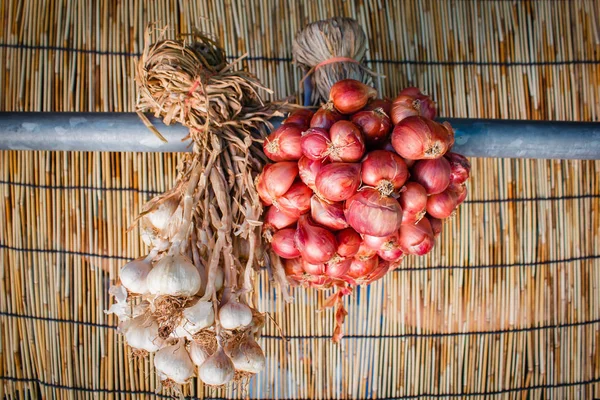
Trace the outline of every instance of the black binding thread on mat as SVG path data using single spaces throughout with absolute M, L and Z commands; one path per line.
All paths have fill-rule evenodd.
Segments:
M 544 66 L 577 65 L 595 65 L 600 64 L 600 60 L 565 60 L 543 61 L 454 61 L 432 60 L 400 60 L 373 59 L 364 61 L 367 63 L 376 64 L 407 65 L 450 66 Z M 0 48 L 10 48 L 22 50 L 60 51 L 74 53 L 90 54 L 104 56 L 140 57 L 141 53 L 124 52 L 99 50 L 95 49 L 80 49 L 57 46 L 20 44 L 0 43 Z M 250 61 L 261 61 L 292 62 L 293 58 L 287 57 L 265 56 L 249 56 L 244 59 Z M 237 56 L 228 56 L 227 58 L 234 60 L 240 58 Z
M 0 184 L 3 185 L 32 188 L 32 189 L 51 190 L 76 190 L 89 191 L 116 192 L 132 192 L 153 195 L 161 194 L 163 192 L 152 190 L 147 190 L 129 187 L 107 187 L 66 185 L 47 185 L 28 183 L 16 182 L 0 180 Z M 575 200 L 593 198 L 600 198 L 600 194 L 583 194 L 579 195 L 572 195 L 519 198 L 482 199 L 467 199 L 462 204 L 477 204 L 510 203 L 534 202 L 547 201 Z
M 463 336 L 496 335 L 515 333 L 532 332 L 548 330 L 562 329 L 592 325 L 600 323 L 600 318 L 592 320 L 553 325 L 519 328 L 504 330 L 480 331 L 441 333 L 411 333 L 395 335 L 345 335 L 344 339 L 396 339 L 419 338 L 439 338 Z M 34 316 L 30 315 L 6 312 L 0 311 L 0 316 L 23 319 L 85 326 L 115 330 L 115 326 L 90 322 L 72 320 L 49 317 Z M 330 335 L 291 335 L 285 337 L 288 339 L 331 339 Z M 268 339 L 281 340 L 281 337 L 276 335 L 261 335 L 262 338 Z
M 449 397 L 468 397 L 498 395 L 525 391 L 549 389 L 561 388 L 593 384 L 600 382 L 600 377 L 581 381 L 571 382 L 553 383 L 542 385 L 536 385 L 482 392 L 454 393 L 422 393 L 415 395 L 409 395 L 402 397 L 388 397 L 387 400 L 417 399 L 424 397 L 442 398 Z M 172 396 L 165 395 L 147 391 L 123 390 L 115 389 L 104 389 L 100 388 L 96 389 L 82 387 L 70 386 L 61 384 L 46 382 L 36 378 L 21 378 L 10 376 L 0 375 L 0 380 L 19 382 L 35 383 L 39 385 L 63 390 L 80 391 L 90 393 L 132 394 L 145 395 L 150 395 L 161 398 L 172 398 Z M 227 400 L 223 398 L 206 397 L 205 400 Z M 186 399 L 195 400 L 200 400 L 196 397 L 186 397 Z M 307 399 L 291 399 L 283 398 L 287 400 L 309 400 Z M 368 400 L 366 399 L 357 399 L 360 400 Z

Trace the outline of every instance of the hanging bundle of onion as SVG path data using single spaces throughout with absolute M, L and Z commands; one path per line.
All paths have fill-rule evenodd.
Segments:
M 188 127 L 194 151 L 183 157 L 173 189 L 153 199 L 145 205 L 139 219 L 143 239 L 150 248 L 149 256 L 125 265 L 120 272 L 121 283 L 128 291 L 128 297 L 117 301 L 148 303 L 144 313 L 133 320 L 124 307 L 118 308 L 127 343 L 143 352 L 157 352 L 153 362 L 164 384 L 184 384 L 193 376 L 197 365 L 199 378 L 208 385 L 221 385 L 256 373 L 264 367 L 265 357 L 256 341 L 265 320 L 255 309 L 249 295 L 253 289 L 253 272 L 263 261 L 260 231 L 262 208 L 254 182 L 265 161 L 261 146 L 271 117 L 283 115 L 273 105 L 262 102 L 261 93 L 271 93 L 248 72 L 237 68 L 237 62 L 228 65 L 224 52 L 214 41 L 199 33 L 189 36 L 187 40 L 167 40 L 162 33 L 156 43 L 150 44 L 150 30 L 146 36 L 146 46 L 137 64 L 138 112 L 147 125 L 143 112 L 151 112 L 167 124 L 178 122 Z

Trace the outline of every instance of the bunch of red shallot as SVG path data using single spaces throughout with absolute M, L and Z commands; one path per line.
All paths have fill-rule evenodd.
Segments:
M 449 124 L 434 121 L 436 110 L 434 102 L 416 88 L 406 88 L 393 102 L 376 98 L 376 90 L 356 80 L 345 79 L 336 83 L 331 87 L 330 100 L 314 113 L 308 110 L 300 110 L 293 113 L 264 142 L 265 154 L 276 163 L 267 165 L 257 179 L 257 188 L 263 204 L 269 207 L 264 217 L 263 236 L 270 242 L 272 264 L 282 268 L 290 284 L 325 289 L 334 287 L 338 290 L 326 303 L 336 307 L 336 325 L 333 340 L 338 341 L 342 336 L 341 328 L 345 315 L 342 298 L 351 293 L 354 286 L 372 283 L 400 265 L 405 255 L 423 255 L 429 252 L 441 231 L 443 220 L 452 216 L 467 194 L 465 183 L 470 174 L 470 164 L 466 158 L 450 151 L 454 143 L 454 133 Z

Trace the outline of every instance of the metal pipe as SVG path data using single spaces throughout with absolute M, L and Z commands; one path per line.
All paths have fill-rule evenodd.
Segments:
M 0 112 L 0 150 L 100 151 L 175 152 L 191 151 L 187 143 L 180 140 L 187 135 L 187 129 L 178 124 L 166 126 L 159 119 L 148 117 L 169 142 L 164 144 L 143 124 L 135 113 L 26 113 Z M 532 158 L 547 159 L 600 159 L 600 123 L 586 122 L 467 119 L 443 119 L 451 123 L 456 132 L 455 151 L 470 157 Z

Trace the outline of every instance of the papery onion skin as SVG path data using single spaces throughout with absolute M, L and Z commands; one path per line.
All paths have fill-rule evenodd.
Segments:
M 450 217 L 453 213 L 457 205 L 457 197 L 455 193 L 449 190 L 446 190 L 441 193 L 435 194 L 428 197 L 427 204 L 427 213 L 432 216 L 436 218 L 443 219 Z
M 281 211 L 290 216 L 296 218 L 310 211 L 310 200 L 313 193 L 311 189 L 301 181 L 297 180 L 284 195 L 278 198 L 275 206 L 281 210 Z
M 272 202 L 286 193 L 292 185 L 298 175 L 298 166 L 296 162 L 290 161 L 271 164 L 267 164 L 257 178 L 257 191 L 263 204 L 268 206 L 274 203 Z
M 317 175 L 315 185 L 317 189 L 317 193 L 322 197 L 333 202 L 343 201 L 351 197 L 356 192 L 360 185 L 360 164 L 356 163 L 332 163 L 323 167 Z
M 468 160 L 463 156 L 459 154 L 450 152 L 445 155 L 445 158 L 449 161 L 451 169 L 450 182 L 455 184 L 459 184 L 463 183 L 469 178 L 471 166 Z
M 366 110 L 360 111 L 351 117 L 351 122 L 355 124 L 360 129 L 364 136 L 364 139 L 367 145 L 374 147 L 384 143 L 391 129 L 391 121 L 387 114 L 380 107 L 373 110 Z
M 433 159 L 442 157 L 448 149 L 448 138 L 449 134 L 446 128 L 442 125 L 434 121 L 422 117 L 414 116 L 402 120 L 394 128 L 391 135 L 392 145 L 397 154 L 407 159 L 419 160 L 424 159 Z
M 306 129 L 309 125 L 314 113 L 311 109 L 303 108 L 294 111 L 290 113 L 287 119 L 283 121 L 285 125 L 286 124 L 294 124 Z
M 434 119 L 436 115 L 435 103 L 426 95 L 420 92 L 421 91 L 417 88 L 412 87 L 404 89 L 392 103 L 390 115 L 393 123 L 397 124 L 404 119 L 411 116 L 422 116 L 429 119 Z
M 263 149 L 266 156 L 271 160 L 276 162 L 285 161 L 297 161 L 302 155 L 301 147 L 302 129 L 300 126 L 293 124 L 285 124 L 280 126 L 266 138 L 263 144 Z
M 400 195 L 398 199 L 403 211 L 402 224 L 416 223 L 425 215 L 427 202 L 427 192 L 423 186 L 415 182 L 408 182 L 400 192 Z
M 343 114 L 351 114 L 356 112 L 363 108 L 367 104 L 369 100 L 377 96 L 377 91 L 373 88 L 359 81 L 351 79 L 345 79 L 337 82 L 330 88 L 330 99 L 337 110 Z
M 355 256 L 358 252 L 360 248 L 362 241 L 360 236 L 354 229 L 350 228 L 346 228 L 336 233 L 336 240 L 338 244 L 337 253 L 338 254 L 343 257 L 351 257 Z
M 322 160 L 327 158 L 330 146 L 331 146 L 330 134 L 327 130 L 320 128 L 310 128 L 304 132 L 301 138 L 300 146 L 302 154 L 312 160 Z
M 343 204 L 340 202 L 328 202 L 315 195 L 311 198 L 310 206 L 311 216 L 314 221 L 319 224 L 334 231 L 335 231 L 349 227 L 344 217 Z
M 395 199 L 388 197 L 383 197 L 376 189 L 364 188 L 346 201 L 344 212 L 347 221 L 351 227 L 361 234 L 381 237 L 390 235 L 400 228 L 402 217 L 402 210 L 400 205 Z
M 299 257 L 300 253 L 296 247 L 294 243 L 295 229 L 289 228 L 278 230 L 274 235 L 271 244 L 274 252 L 282 258 L 287 259 L 291 259 Z
M 412 172 L 411 176 L 413 180 L 423 186 L 429 195 L 440 193 L 447 189 L 450 183 L 450 166 L 448 161 L 444 157 L 431 160 L 420 160 L 416 162 L 411 171 Z
M 440 219 L 430 216 L 432 215 L 428 215 L 426 216 L 430 223 L 434 236 L 434 238 L 436 238 L 441 234 L 443 227 L 443 221 Z
M 337 245 L 334 234 L 328 230 L 314 223 L 307 215 L 302 215 L 299 220 L 295 236 L 295 245 L 298 250 L 305 261 L 312 264 L 320 264 L 329 261 L 336 251 Z
M 382 195 L 389 196 L 396 190 L 401 188 L 409 177 L 408 169 L 402 158 L 391 152 L 383 150 L 375 150 L 367 154 L 361 164 L 361 176 L 363 184 L 376 188 Z
M 363 108 L 363 110 L 370 111 L 377 109 L 382 109 L 388 117 L 390 116 L 391 112 L 392 103 L 390 100 L 384 99 L 375 99 L 371 101 Z
M 455 184 L 451 183 L 448 188 L 447 190 L 452 191 L 456 196 L 456 198 L 457 206 L 464 202 L 467 196 L 468 192 L 467 188 L 465 184 Z
M 337 111 L 333 106 L 333 103 L 329 102 L 323 105 L 313 116 L 310 122 L 310 128 L 321 128 L 327 130 L 329 130 L 334 123 L 340 120 L 344 119 L 344 116 Z
M 360 129 L 350 121 L 342 120 L 333 124 L 329 131 L 331 142 L 328 152 L 328 155 L 331 161 L 338 162 L 356 162 L 360 161 L 364 154 L 366 149 L 364 139 Z
M 417 224 L 406 224 L 401 226 L 399 234 L 399 241 L 400 247 L 404 253 L 416 255 L 423 255 L 428 253 L 433 248 L 434 242 L 434 237 L 432 229 L 428 219 L 423 217 Z
M 311 190 L 316 191 L 315 181 L 317 175 L 322 168 L 324 166 L 330 163 L 328 159 L 318 160 L 312 160 L 304 156 L 303 155 L 298 162 L 299 175 L 301 180 L 308 186 Z

